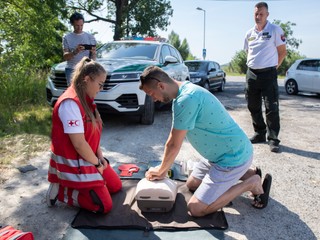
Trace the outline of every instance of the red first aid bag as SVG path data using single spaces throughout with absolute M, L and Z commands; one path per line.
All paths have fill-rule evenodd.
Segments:
M 32 232 L 23 232 L 12 227 L 12 226 L 8 226 L 6 227 L 0 228 L 0 240 L 34 240 L 34 236 L 33 236 Z

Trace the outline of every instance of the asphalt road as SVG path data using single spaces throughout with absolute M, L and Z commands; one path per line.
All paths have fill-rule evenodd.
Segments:
M 245 194 L 235 199 L 232 207 L 224 208 L 229 225 L 229 229 L 224 232 L 224 239 L 320 239 L 319 211 L 320 181 L 320 128 L 319 124 L 320 112 L 320 96 L 310 95 L 287 96 L 282 86 L 284 81 L 279 80 L 280 90 L 281 131 L 280 135 L 281 143 L 281 149 L 279 153 L 271 153 L 267 144 L 260 144 L 254 145 L 254 166 L 260 166 L 264 176 L 267 172 L 273 175 L 273 183 L 268 207 L 262 210 L 255 209 L 250 205 L 251 199 L 250 194 Z M 37 239 L 62 239 L 70 228 L 70 224 L 78 210 L 61 204 L 54 208 L 47 208 L 45 201 L 45 195 L 48 185 L 46 177 L 48 167 L 49 151 L 30 161 L 37 170 L 22 174 L 14 170 L 9 173 L 7 181 L 0 187 L 0 225 L 10 224 L 26 231 L 32 231 Z M 171 127 L 171 114 L 170 110 L 157 111 L 154 124 L 150 126 L 140 125 L 135 117 L 111 116 L 105 117 L 103 133 L 101 144 L 106 155 L 112 162 L 135 163 L 145 163 L 149 161 L 160 160 L 163 152 L 165 143 Z M 244 77 L 227 77 L 227 84 L 224 92 L 214 92 L 233 117 L 249 136 L 253 133 L 249 114 L 247 110 L 243 92 L 244 86 Z M 185 161 L 199 158 L 198 154 L 193 150 L 189 143 L 185 142 L 176 161 Z

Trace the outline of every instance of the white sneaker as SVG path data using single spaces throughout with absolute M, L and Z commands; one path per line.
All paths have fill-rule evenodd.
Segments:
M 46 198 L 47 206 L 50 207 L 54 206 L 57 200 L 57 198 L 59 190 L 59 184 L 57 183 L 50 183 L 50 185 L 46 195 Z

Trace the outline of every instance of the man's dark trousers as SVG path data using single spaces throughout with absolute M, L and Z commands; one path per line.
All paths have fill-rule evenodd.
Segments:
M 248 68 L 246 76 L 246 92 L 247 106 L 251 114 L 253 125 L 254 130 L 256 134 L 263 136 L 268 132 L 267 139 L 272 140 L 279 143 L 278 136 L 280 129 L 279 104 L 279 98 L 277 78 L 277 71 L 275 67 L 269 68 L 256 70 Z M 262 99 L 266 110 L 266 124 L 264 121 L 262 109 Z

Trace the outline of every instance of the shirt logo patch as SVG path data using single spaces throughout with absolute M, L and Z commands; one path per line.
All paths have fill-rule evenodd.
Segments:
M 272 36 L 268 33 L 270 32 L 263 32 L 262 35 L 262 40 L 267 40 L 271 39 Z
M 79 120 L 68 120 L 67 123 L 68 121 L 68 126 L 71 127 L 75 127 L 79 126 Z
M 249 40 L 247 41 L 252 41 L 256 39 L 255 37 L 251 37 L 247 39 Z
M 281 39 L 284 43 L 286 40 L 286 39 L 285 35 L 281 35 Z

